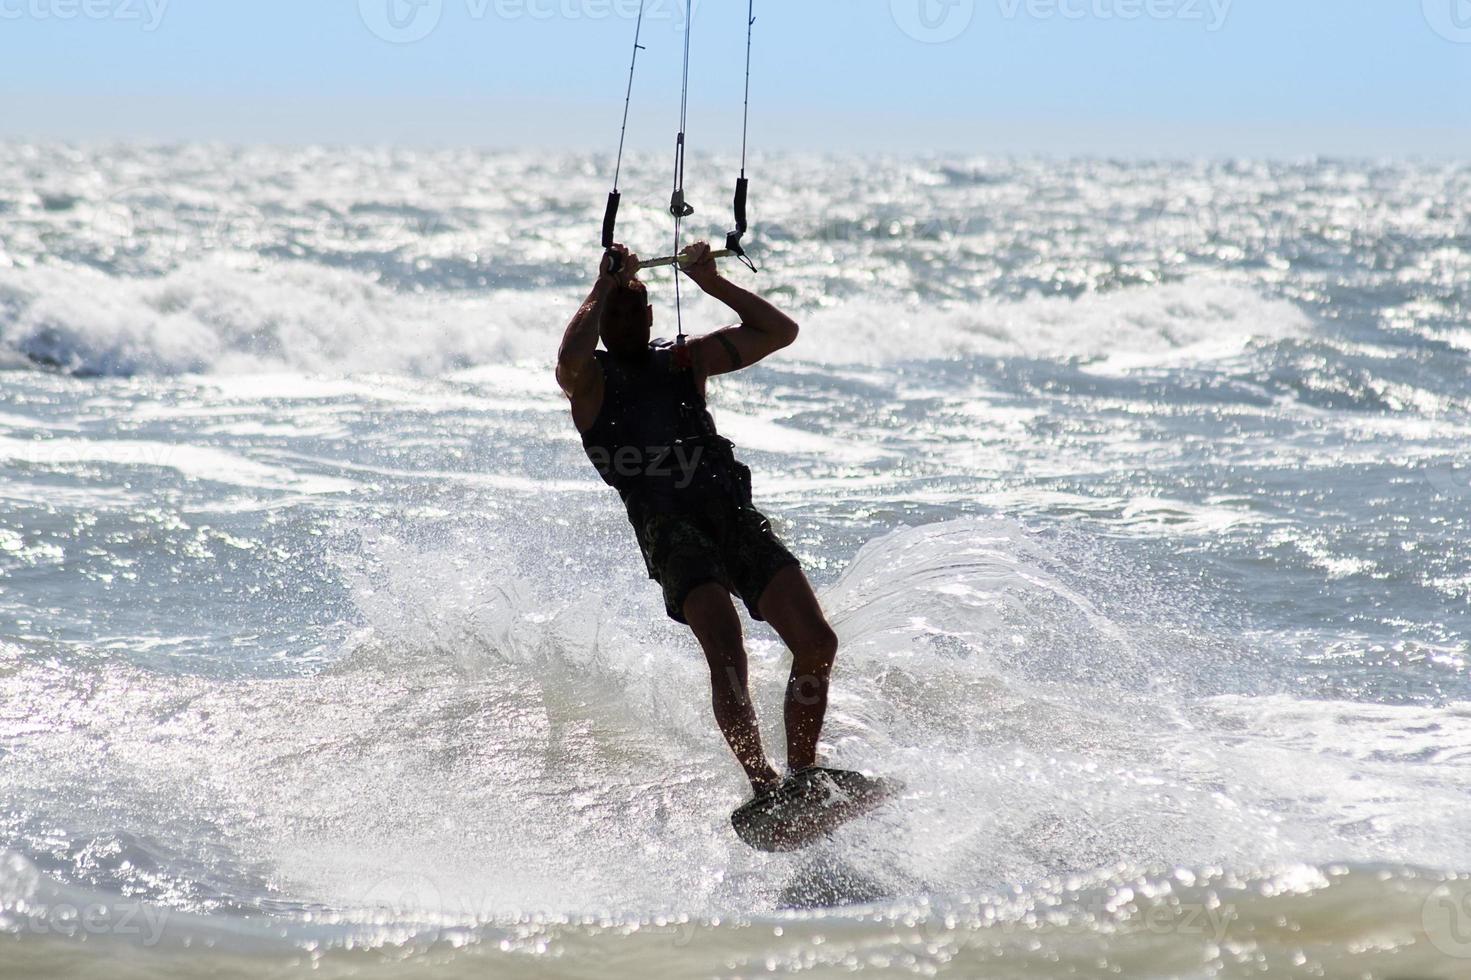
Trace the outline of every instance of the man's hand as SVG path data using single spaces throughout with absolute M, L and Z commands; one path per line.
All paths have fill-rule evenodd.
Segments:
M 721 279 L 709 242 L 701 241 L 688 246 L 680 253 L 680 269 L 704 291 L 708 293 Z
M 599 274 L 599 282 L 611 286 L 619 287 L 626 286 L 636 278 L 640 268 L 639 257 L 622 244 L 614 244 L 605 254 L 600 265 Z M 617 261 L 617 270 L 614 272 L 615 256 Z

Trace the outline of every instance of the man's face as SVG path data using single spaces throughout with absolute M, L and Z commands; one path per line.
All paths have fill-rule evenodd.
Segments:
M 652 330 L 653 308 L 646 304 L 646 297 L 641 289 L 618 297 L 612 306 L 604 313 L 601 332 L 601 337 L 605 346 L 610 353 L 618 357 L 638 356 L 647 352 Z

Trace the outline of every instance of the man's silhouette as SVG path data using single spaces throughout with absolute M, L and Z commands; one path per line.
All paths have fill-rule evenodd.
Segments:
M 605 257 L 592 292 L 567 327 L 555 371 L 588 455 L 604 480 L 621 495 L 651 578 L 660 583 L 669 616 L 691 628 L 709 662 L 715 719 L 759 797 L 779 785 L 782 778 L 765 755 L 749 693 L 742 627 L 731 597 L 738 595 L 754 618 L 770 623 L 795 656 L 785 704 L 788 767 L 794 773 L 815 766 L 837 642 L 802 568 L 751 501 L 750 471 L 735 459 L 730 443 L 718 435 L 705 403 L 706 379 L 747 368 L 797 340 L 798 325 L 766 301 L 721 277 L 705 242 L 682 253 L 683 272 L 707 294 L 729 306 L 742 322 L 678 346 L 650 341 L 653 318 L 636 257 L 618 245 Z

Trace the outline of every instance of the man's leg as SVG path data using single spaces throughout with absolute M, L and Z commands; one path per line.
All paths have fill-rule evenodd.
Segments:
M 765 588 L 758 602 L 758 610 L 792 652 L 794 663 L 787 690 L 784 716 L 787 738 L 788 766 L 793 771 L 816 764 L 818 743 L 826 712 L 831 673 L 837 652 L 838 640 L 824 615 L 810 583 L 799 566 L 791 565 L 782 569 Z
M 780 784 L 780 776 L 766 757 L 762 745 L 757 720 L 748 691 L 747 660 L 740 621 L 726 589 L 717 583 L 708 583 L 693 590 L 685 601 L 682 612 L 705 653 L 711 674 L 713 708 L 717 722 L 729 745 L 758 793 Z

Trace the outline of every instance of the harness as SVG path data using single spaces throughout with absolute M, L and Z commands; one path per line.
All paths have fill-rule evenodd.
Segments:
M 604 482 L 617 490 L 636 526 L 653 513 L 672 511 L 702 511 L 714 503 L 751 507 L 750 471 L 735 459 L 733 445 L 718 434 L 692 370 L 676 368 L 678 347 L 664 340 L 650 343 L 648 357 L 637 361 L 617 358 L 600 349 L 594 355 L 604 374 L 604 399 L 596 422 L 582 435 L 583 448 Z

